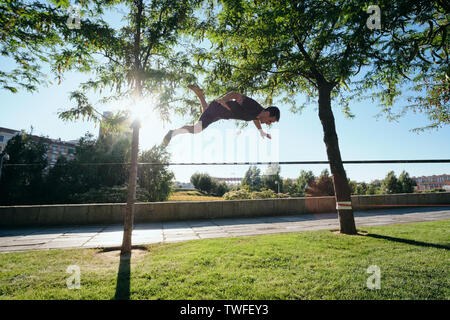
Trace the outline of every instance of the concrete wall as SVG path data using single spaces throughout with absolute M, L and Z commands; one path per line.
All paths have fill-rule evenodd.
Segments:
M 299 198 L 277 199 L 245 200 L 218 201 L 204 202 L 164 202 L 142 203 L 136 204 L 135 223 L 146 222 L 169 221 L 196 219 L 246 217 L 288 215 L 307 213 L 313 213 L 336 212 L 335 197 L 315 197 L 313 198 Z M 122 224 L 125 211 L 125 204 L 83 204 L 81 205 L 57 205 L 35 206 L 0 206 L 0 227 L 67 225 L 100 224 Z M 380 205 L 450 205 L 450 192 L 444 193 L 406 194 L 384 195 L 352 196 L 352 203 L 354 210 L 384 209 Z

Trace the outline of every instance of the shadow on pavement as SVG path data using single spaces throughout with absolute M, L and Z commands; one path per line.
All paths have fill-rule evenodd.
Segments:
M 412 240 L 393 237 L 383 235 L 371 234 L 370 234 L 365 235 L 365 236 L 374 238 L 397 242 L 407 244 L 418 246 L 434 248 L 448 250 L 450 250 L 450 245 L 443 245 L 428 243 Z

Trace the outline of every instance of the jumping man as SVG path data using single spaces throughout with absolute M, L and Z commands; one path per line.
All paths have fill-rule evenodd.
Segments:
M 170 130 L 164 138 L 162 145 L 167 146 L 172 138 L 179 134 L 188 133 L 192 134 L 201 132 L 208 127 L 211 123 L 224 119 L 232 119 L 250 121 L 252 120 L 262 136 L 271 139 L 271 136 L 262 130 L 261 123 L 269 125 L 275 121 L 279 121 L 280 115 L 280 111 L 277 107 L 273 106 L 264 109 L 258 102 L 246 96 L 236 92 L 230 92 L 221 98 L 213 101 L 208 105 L 203 95 L 203 90 L 193 85 L 187 87 L 194 91 L 200 100 L 203 112 L 197 123 L 191 126 L 187 125 L 175 130 Z

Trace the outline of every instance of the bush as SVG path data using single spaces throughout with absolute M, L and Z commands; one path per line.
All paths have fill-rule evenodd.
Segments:
M 125 184 L 125 186 L 113 187 L 102 187 L 98 189 L 91 189 L 87 192 L 78 194 L 71 195 L 71 203 L 126 203 L 128 194 L 128 188 Z M 136 187 L 136 201 L 141 202 L 148 202 L 150 195 L 144 188 Z
M 284 194 L 282 193 L 278 194 L 271 190 L 254 191 L 250 191 L 246 189 L 242 189 L 240 190 L 227 192 L 223 196 L 225 200 L 236 200 L 257 199 L 280 198 L 288 198 L 290 194 Z
M 229 191 L 228 185 L 224 182 L 218 182 L 218 180 L 214 179 L 212 179 L 212 185 L 210 193 L 213 195 L 221 197 L 226 193 Z
M 209 174 L 203 173 L 195 173 L 191 176 L 190 181 L 198 191 L 209 194 L 221 197 L 230 190 L 228 186 L 225 182 L 220 183 L 217 179 L 212 178 Z
M 223 196 L 225 200 L 234 200 L 251 199 L 251 192 L 245 189 L 241 189 L 236 191 L 231 191 L 224 194 L 224 196 Z

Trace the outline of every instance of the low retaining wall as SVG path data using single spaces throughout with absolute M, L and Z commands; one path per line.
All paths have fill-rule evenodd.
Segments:
M 303 214 L 304 213 L 325 213 L 336 212 L 335 197 L 323 197 L 275 199 L 188 202 L 167 202 L 137 203 L 134 222 L 139 223 L 146 222 L 177 221 L 197 219 L 268 216 Z M 82 204 L 80 205 L 13 206 L 6 206 L 0 207 L 0 227 L 71 225 L 98 224 L 122 224 L 125 211 L 125 204 Z M 419 205 L 450 205 L 450 192 L 443 193 L 404 194 L 382 195 L 352 196 L 352 205 L 354 210 L 382 209 L 381 205 L 406 205 L 410 206 Z

